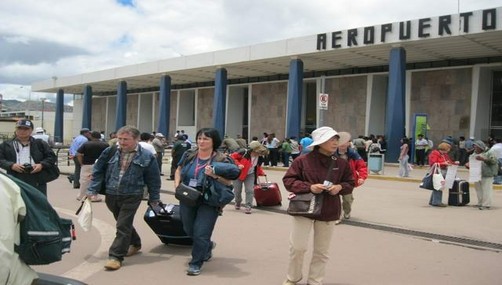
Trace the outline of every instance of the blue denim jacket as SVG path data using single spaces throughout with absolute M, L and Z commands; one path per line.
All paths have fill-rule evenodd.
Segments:
M 94 165 L 92 176 L 93 178 L 87 190 L 88 194 L 97 194 L 101 186 L 101 183 L 106 183 L 106 194 L 117 195 L 142 195 L 144 186 L 148 186 L 149 198 L 150 202 L 158 201 L 160 198 L 159 192 L 161 183 L 159 170 L 155 156 L 138 145 L 136 154 L 119 182 L 120 167 L 119 165 L 121 152 L 118 149 L 113 156 L 107 161 L 106 161 L 112 148 L 110 147 L 104 150 Z

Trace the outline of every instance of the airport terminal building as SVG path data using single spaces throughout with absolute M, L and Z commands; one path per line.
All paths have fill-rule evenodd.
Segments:
M 57 111 L 55 125 L 55 136 L 63 137 L 63 96 L 74 96 L 74 125 L 76 134 L 81 126 L 109 133 L 124 125 L 135 125 L 142 131 L 157 131 L 172 137 L 176 130 L 184 130 L 193 138 L 196 130 L 205 127 L 215 127 L 223 134 L 231 136 L 260 137 L 263 132 L 274 132 L 279 139 L 299 135 L 323 125 L 328 125 L 339 131 L 349 131 L 354 135 L 384 134 L 388 141 L 387 161 L 397 161 L 401 137 L 423 133 L 437 143 L 447 135 L 486 139 L 489 135 L 502 136 L 502 7 L 481 10 L 343 30 L 335 30 L 313 35 L 194 55 L 173 58 L 65 77 L 57 77 L 32 84 L 33 91 L 57 93 Z

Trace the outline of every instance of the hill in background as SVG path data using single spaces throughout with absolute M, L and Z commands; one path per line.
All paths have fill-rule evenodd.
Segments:
M 2 112 L 23 111 L 42 111 L 42 101 L 29 101 L 7 100 L 2 100 Z M 48 101 L 43 102 L 44 107 L 44 111 L 55 112 L 56 108 L 56 104 Z M 64 112 L 73 112 L 73 107 L 69 105 L 64 105 Z

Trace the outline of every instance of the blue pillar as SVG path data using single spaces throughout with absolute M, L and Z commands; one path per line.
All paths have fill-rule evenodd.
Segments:
M 159 118 L 158 124 L 157 131 L 163 134 L 167 137 L 169 137 L 169 119 L 170 115 L 171 85 L 171 77 L 166 75 L 161 77 L 160 83 L 160 87 Z
M 54 142 L 63 143 L 64 143 L 63 131 L 64 115 L 64 93 L 63 89 L 59 89 L 56 96 L 56 111 L 55 115 L 54 134 Z
M 286 129 L 286 137 L 290 137 L 294 136 L 299 138 L 301 123 L 301 114 L 303 87 L 303 63 L 300 59 L 295 59 L 290 61 L 289 76 L 288 84 L 287 107 L 287 116 L 286 120 L 287 124 Z
M 116 113 L 116 125 L 115 129 L 117 130 L 126 125 L 127 103 L 127 83 L 124 81 L 122 81 L 118 83 L 117 92 Z
M 225 134 L 225 106 L 226 100 L 227 78 L 227 72 L 225 68 L 221 68 L 216 71 L 215 88 L 213 112 L 213 127 L 218 130 L 222 138 Z
M 386 104 L 385 134 L 387 142 L 386 162 L 396 162 L 399 157 L 401 142 L 400 144 L 400 139 L 404 137 L 405 133 L 405 94 L 406 72 L 406 52 L 404 48 L 393 48 L 390 53 L 388 90 Z
M 92 88 L 89 84 L 84 87 L 83 96 L 83 109 L 82 124 L 81 128 L 87 128 L 92 129 L 91 127 L 91 123 L 92 113 L 91 115 L 92 109 Z

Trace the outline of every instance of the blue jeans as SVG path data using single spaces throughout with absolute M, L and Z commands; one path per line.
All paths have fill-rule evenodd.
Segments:
M 214 227 L 219 214 L 218 208 L 204 204 L 194 207 L 187 206 L 181 203 L 180 208 L 181 219 L 183 224 L 184 229 L 188 236 L 192 237 L 193 241 L 192 252 L 192 259 L 189 263 L 189 265 L 193 265 L 201 267 L 207 255 L 212 250 L 211 238 Z
M 442 203 L 442 191 L 432 190 L 432 193 L 429 202 L 430 205 L 434 205 L 436 206 Z

